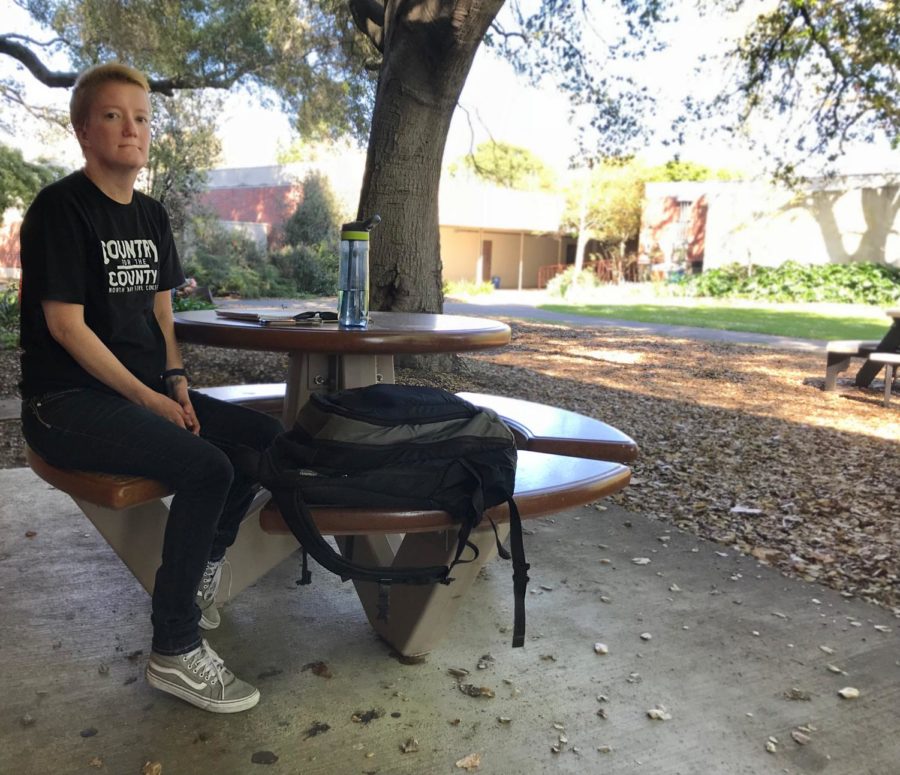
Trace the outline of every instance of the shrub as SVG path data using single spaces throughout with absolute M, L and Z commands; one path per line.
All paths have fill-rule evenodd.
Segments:
M 462 280 L 460 281 L 446 281 L 443 286 L 443 292 L 444 296 L 460 297 L 490 294 L 494 291 L 493 283 L 484 281 L 480 282 Z
M 264 262 L 263 253 L 253 240 L 243 234 L 226 228 L 217 221 L 210 219 L 196 219 L 192 224 L 190 241 L 184 270 L 196 279 L 198 284 L 208 286 L 219 294 L 234 293 L 249 297 L 260 296 L 265 292 L 265 283 L 259 272 Z
M 18 346 L 19 330 L 19 313 L 18 286 L 12 285 L 0 291 L 0 349 L 10 349 Z
M 313 245 L 288 246 L 271 254 L 270 261 L 282 282 L 292 287 L 297 295 L 333 295 L 337 291 L 339 258 L 334 246 L 327 243 Z
M 900 269 L 886 265 L 867 262 L 844 264 L 802 265 L 793 261 L 788 261 L 777 267 L 747 267 L 734 264 L 722 268 L 705 271 L 701 275 L 688 278 L 682 284 L 687 295 L 714 297 L 731 297 L 780 302 L 838 302 L 885 305 L 900 301 Z
M 290 246 L 313 245 L 324 243 L 336 245 L 339 237 L 340 217 L 337 201 L 326 177 L 318 171 L 310 171 L 303 180 L 303 201 L 285 223 L 285 241 Z
M 602 285 L 596 273 L 591 270 L 585 270 L 577 271 L 573 265 L 554 277 L 547 284 L 546 291 L 549 296 L 557 296 L 568 301 L 577 301 L 580 297 L 588 296 Z
M 213 309 L 215 305 L 205 299 L 189 296 L 182 296 L 174 295 L 172 304 L 174 311 L 178 312 Z

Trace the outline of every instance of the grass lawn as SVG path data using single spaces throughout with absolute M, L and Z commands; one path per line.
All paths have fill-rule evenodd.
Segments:
M 578 315 L 643 322 L 690 326 L 822 340 L 853 339 L 880 339 L 892 321 L 879 308 L 861 308 L 848 305 L 786 304 L 782 305 L 765 303 L 739 302 L 718 303 L 707 300 L 667 300 L 651 301 L 624 300 L 620 303 L 576 304 L 540 304 L 541 309 Z

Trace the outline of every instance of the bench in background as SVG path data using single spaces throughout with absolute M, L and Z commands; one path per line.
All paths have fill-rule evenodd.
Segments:
M 869 363 L 885 365 L 884 394 L 884 405 L 888 406 L 890 402 L 893 381 L 898 368 L 900 365 L 900 353 L 878 352 L 874 352 L 869 355 Z
M 837 375 L 849 368 L 852 358 L 868 359 L 878 346 L 879 341 L 847 340 L 829 341 L 826 346 L 826 373 L 824 391 L 835 390 Z

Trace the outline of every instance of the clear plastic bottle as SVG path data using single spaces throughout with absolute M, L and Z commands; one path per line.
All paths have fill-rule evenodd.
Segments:
M 380 216 L 376 215 L 366 220 L 343 224 L 341 232 L 338 294 L 338 311 L 339 325 L 343 328 L 366 328 L 368 323 L 369 285 L 369 231 L 381 221 Z

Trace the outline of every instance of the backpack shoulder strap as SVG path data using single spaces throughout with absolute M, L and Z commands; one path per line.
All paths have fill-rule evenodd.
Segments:
M 517 507 L 513 499 L 509 498 L 507 502 L 509 508 L 510 528 L 510 545 L 512 557 L 513 569 L 514 597 L 514 626 L 512 647 L 520 647 L 524 646 L 525 623 L 525 600 L 526 590 L 529 579 L 527 574 L 530 566 L 525 559 L 521 520 Z

